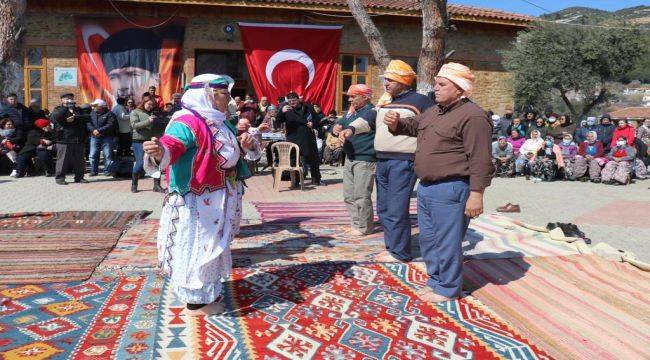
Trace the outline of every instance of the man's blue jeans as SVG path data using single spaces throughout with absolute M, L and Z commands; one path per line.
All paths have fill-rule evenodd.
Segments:
M 410 199 L 416 179 L 413 169 L 413 160 L 378 159 L 376 167 L 377 201 L 377 212 L 384 231 L 384 240 L 387 251 L 394 257 L 401 261 L 412 261 L 411 248 L 411 223 L 409 211 L 410 205 Z
M 113 153 L 115 146 L 115 137 L 96 137 L 90 136 L 90 161 L 91 173 L 96 174 L 98 173 L 99 163 L 99 156 L 101 150 L 104 158 L 104 175 L 109 175 L 112 168 L 113 160 Z
M 463 260 L 462 245 L 470 220 L 464 213 L 466 204 L 469 194 L 469 181 L 464 179 L 459 179 L 432 183 L 420 182 L 417 193 L 418 205 L 418 222 L 420 230 L 419 238 L 421 254 L 426 265 L 428 277 L 427 285 L 432 288 L 435 293 L 450 298 L 456 297 L 460 295 L 463 280 L 462 269 Z

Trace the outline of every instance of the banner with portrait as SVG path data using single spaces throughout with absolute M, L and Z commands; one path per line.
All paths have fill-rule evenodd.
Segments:
M 156 86 L 156 94 L 161 96 L 165 102 L 170 101 L 173 93 L 181 91 L 182 51 L 186 18 L 175 17 L 160 26 L 160 19 L 144 18 L 134 18 L 129 22 L 120 18 L 91 18 L 81 17 L 75 19 L 79 79 L 82 101 L 87 102 L 100 98 L 105 100 L 112 107 L 117 97 L 133 97 L 138 104 L 143 93 L 148 92 L 151 86 Z

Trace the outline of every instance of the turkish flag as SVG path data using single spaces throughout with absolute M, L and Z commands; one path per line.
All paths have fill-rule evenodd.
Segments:
M 270 102 L 277 104 L 277 99 L 292 91 L 303 97 L 305 101 L 320 105 L 325 113 L 334 107 L 336 88 L 336 78 L 341 30 L 342 26 L 317 26 L 311 25 L 240 23 L 239 24 L 248 70 L 258 97 L 267 96 Z

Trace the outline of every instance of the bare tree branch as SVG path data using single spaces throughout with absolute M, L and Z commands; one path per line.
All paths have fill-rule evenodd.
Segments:
M 388 65 L 391 59 L 386 48 L 381 34 L 364 7 L 361 0 L 348 0 L 348 4 L 351 12 L 358 24 L 370 47 L 375 60 L 383 72 Z

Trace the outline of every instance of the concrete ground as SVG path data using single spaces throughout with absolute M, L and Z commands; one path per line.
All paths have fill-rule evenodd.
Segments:
M 495 179 L 485 195 L 485 212 L 494 212 L 496 207 L 511 202 L 521 205 L 521 213 L 507 215 L 532 224 L 543 225 L 549 222 L 574 222 L 596 243 L 604 241 L 617 248 L 634 252 L 639 259 L 650 263 L 650 181 L 640 181 L 627 186 L 611 186 L 599 184 L 572 182 L 534 183 L 520 178 L 512 179 Z M 91 184 L 70 184 L 66 186 L 55 185 L 53 178 L 35 177 L 16 179 L 6 176 L 0 176 L 0 212 L 84 210 L 153 210 L 152 218 L 159 217 L 163 195 L 151 192 L 152 183 L 150 178 L 140 182 L 141 192 L 133 195 L 130 191 L 130 179 L 117 180 L 101 176 L 90 178 Z M 260 218 L 250 201 L 299 201 L 303 202 L 342 201 L 341 168 L 323 166 L 323 177 L 329 185 L 324 187 L 307 186 L 305 191 L 287 189 L 288 182 L 282 182 L 281 192 L 274 191 L 271 177 L 267 171 L 248 180 L 248 188 L 244 200 L 244 218 Z

